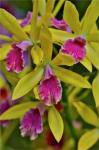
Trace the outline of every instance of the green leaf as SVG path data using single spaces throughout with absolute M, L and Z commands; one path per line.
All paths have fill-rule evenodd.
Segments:
M 64 65 L 71 66 L 75 64 L 76 63 L 74 59 L 72 59 L 74 58 L 69 55 L 65 55 L 67 54 L 64 55 L 63 53 L 60 52 L 60 53 L 56 55 L 56 56 L 52 61 L 53 64 L 56 65 Z
M 92 65 L 88 58 L 86 57 L 85 56 L 84 60 L 80 61 L 81 64 L 87 69 L 88 69 L 88 71 L 92 72 Z
M 98 118 L 96 114 L 93 112 L 95 111 L 93 111 L 85 104 L 81 102 L 74 102 L 74 106 L 75 106 L 79 114 L 80 114 L 84 121 L 95 126 L 99 126 L 98 123 Z
M 5 28 L 11 33 L 20 41 L 28 39 L 28 37 L 22 29 L 15 17 L 13 16 L 5 10 L 1 8 L 0 9 L 0 24 Z
M 67 31 L 63 31 L 49 28 L 51 29 L 50 30 L 52 34 L 52 39 L 54 43 L 59 43 L 63 44 L 67 39 L 74 38 L 74 34 L 66 32 Z
M 99 42 L 99 30 L 98 32 L 89 34 L 87 36 L 87 40 L 90 42 Z
M 92 0 L 91 3 L 87 9 L 87 10 L 83 18 L 82 23 L 82 32 L 85 33 L 89 33 L 92 28 L 94 25 L 99 15 L 99 0 Z
M 70 1 L 66 1 L 63 14 L 63 17 L 66 22 L 67 24 L 68 22 L 68 24 L 75 33 L 80 33 L 81 29 L 80 27 L 79 16 L 78 12 L 76 8 Z
M 96 129 L 93 129 L 89 131 L 88 131 L 83 135 L 81 137 L 78 143 L 78 150 L 87 150 L 93 146 L 98 140 L 99 136 L 99 129 L 95 128 Z
M 92 90 L 95 101 L 96 105 L 97 108 L 99 105 L 99 74 L 98 74 L 93 81 L 92 86 Z
M 51 107 L 48 113 L 48 120 L 50 128 L 57 142 L 59 142 L 61 140 L 63 133 L 64 128 L 63 121 L 59 113 L 56 109 L 55 107 Z
M 24 102 L 26 103 L 22 103 L 14 106 L 10 108 L 1 115 L 0 116 L 0 120 L 7 120 L 20 118 L 28 111 L 33 108 L 37 106 L 38 103 L 36 102 Z
M 36 69 L 25 76 L 19 81 L 14 90 L 12 98 L 14 100 L 19 98 L 23 96 L 29 92 L 32 88 L 36 86 L 37 83 L 41 80 L 43 73 L 43 69 L 41 66 L 37 68 Z
M 39 7 L 39 11 L 41 15 L 41 16 L 45 15 L 46 9 L 46 0 L 39 0 L 38 3 Z
M 52 36 L 50 30 L 46 27 L 42 27 L 40 37 L 41 43 L 41 47 L 44 53 L 44 55 L 45 59 L 50 60 L 51 60 L 52 54 L 52 47 L 53 49 L 52 42 Z
M 87 44 L 86 49 L 87 47 L 87 57 L 90 61 L 90 63 L 91 61 L 93 65 L 99 70 L 99 54 L 93 49 L 95 48 L 90 45 L 92 44 Z
M 5 59 L 7 55 L 11 49 L 11 44 L 3 44 L 1 48 L 0 49 L 0 61 Z
M 86 79 L 80 75 L 69 70 L 65 69 L 61 67 L 53 66 L 53 69 L 57 77 L 59 77 L 60 80 L 66 83 L 72 84 L 73 85 L 77 87 L 78 85 L 78 87 L 87 88 L 91 88 L 91 86 L 89 82 L 86 80 L 88 79 Z

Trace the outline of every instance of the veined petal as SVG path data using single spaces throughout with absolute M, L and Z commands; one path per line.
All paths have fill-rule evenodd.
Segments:
M 44 103 L 44 104 L 49 106 L 55 104 L 56 104 L 61 100 L 62 96 L 62 89 L 60 81 L 54 74 L 51 67 L 48 65 L 45 67 L 44 78 L 44 79 L 40 81 L 39 90 L 39 94 L 41 99 Z
M 59 20 L 55 18 L 51 18 L 51 25 L 57 29 L 69 32 L 71 33 L 72 32 L 69 26 L 63 19 L 61 20 Z
M 43 130 L 43 125 L 41 116 L 38 108 L 33 108 L 35 109 L 31 109 L 27 112 L 26 112 L 21 121 L 21 127 L 20 125 L 21 134 L 23 137 L 28 136 L 30 136 L 30 139 L 33 140 L 39 135 L 37 134 L 40 134 Z
M 77 37 L 73 39 L 69 39 L 66 41 L 64 43 L 61 47 L 60 52 L 64 53 L 62 54 L 67 54 L 71 56 L 75 59 L 76 62 L 80 62 L 79 61 L 84 59 L 86 54 L 86 47 L 85 49 L 86 42 L 85 38 L 84 38 L 80 36 L 78 37 Z

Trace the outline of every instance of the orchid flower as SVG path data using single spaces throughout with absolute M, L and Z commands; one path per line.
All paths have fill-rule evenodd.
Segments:
M 81 61 L 80 62 L 81 64 L 85 66 L 88 70 L 92 72 L 92 63 L 98 70 L 99 68 L 99 63 L 98 58 L 99 54 L 98 50 L 99 36 L 98 30 L 96 25 L 96 21 L 99 16 L 99 8 L 98 10 L 99 1 L 95 0 L 93 0 L 89 6 L 86 12 L 81 21 L 79 21 L 79 16 L 78 12 L 76 8 L 71 2 L 67 1 L 66 2 L 64 8 L 63 17 L 64 21 L 68 24 L 73 32 L 74 33 L 70 33 L 54 29 L 50 29 L 51 32 L 53 37 L 53 42 L 55 43 L 62 44 L 61 51 L 61 53 L 71 55 L 74 59 L 75 57 L 75 62 Z M 76 42 L 79 37 L 83 42 L 84 39 L 84 45 L 81 46 L 79 40 L 75 45 L 75 40 Z M 78 56 L 78 61 L 77 59 Z M 80 60 L 79 58 L 80 56 Z

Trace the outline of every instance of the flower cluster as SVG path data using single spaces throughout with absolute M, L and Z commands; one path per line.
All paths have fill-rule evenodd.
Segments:
M 39 6 L 41 2 L 38 0 L 33 0 L 33 12 L 28 12 L 25 19 L 19 20 L 9 13 L 4 9 L 0 8 L 0 24 L 9 31 L 10 35 L 7 34 L 5 35 L 0 34 L 0 40 L 4 41 L 0 44 L 0 65 L 1 69 L 0 88 L 0 126 L 6 127 L 12 119 L 20 119 L 20 132 L 23 137 L 28 136 L 32 140 L 36 139 L 43 131 L 43 118 L 48 119 L 48 123 L 55 140 L 49 132 L 47 139 L 50 135 L 51 141 L 47 141 L 49 145 L 54 145 L 55 149 L 61 149 L 63 146 L 64 138 L 63 134 L 64 130 L 64 125 L 63 120 L 60 114 L 61 112 L 57 107 L 58 103 L 63 108 L 62 113 L 69 110 L 68 108 L 72 102 L 77 109 L 79 113 L 86 122 L 86 115 L 82 110 L 84 107 L 89 116 L 87 123 L 92 123 L 92 120 L 97 129 L 93 133 L 97 131 L 99 126 L 97 122 L 98 118 L 89 108 L 81 103 L 74 101 L 79 93 L 85 91 L 85 93 L 92 89 L 93 94 L 95 99 L 97 109 L 99 105 L 98 95 L 99 85 L 97 85 L 99 82 L 99 75 L 97 75 L 95 79 L 91 76 L 92 72 L 92 66 L 98 73 L 99 67 L 99 63 L 98 59 L 99 53 L 98 49 L 99 43 L 99 32 L 96 23 L 99 13 L 97 7 L 99 3 L 97 0 L 93 0 L 87 10 L 81 21 L 79 19 L 79 15 L 77 10 L 73 3 L 66 1 L 64 5 L 63 18 L 59 20 L 55 17 L 53 10 L 57 8 L 61 7 L 59 2 L 59 7 L 56 6 L 56 3 L 49 0 L 45 1 L 46 5 L 40 10 Z M 87 73 L 89 70 L 88 77 L 82 74 L 81 75 L 77 69 L 74 73 L 75 66 L 81 67 L 80 62 L 83 66 L 83 68 Z M 67 120 L 72 128 L 75 128 L 68 118 L 68 113 L 67 115 Z M 83 149 L 86 149 L 92 146 L 91 144 L 84 147 Z M 18 101 L 19 98 L 20 100 L 19 104 L 13 100 Z M 57 142 L 60 142 L 59 147 L 58 146 Z M 81 139 L 80 144 L 80 146 L 83 140 Z M 66 103 L 70 103 L 68 107 Z M 99 137 L 98 136 L 95 141 L 96 142 Z M 10 94 L 8 94 L 12 91 L 10 90 L 14 91 Z M 92 114 L 92 119 L 91 117 L 89 114 Z M 94 81 L 91 86 L 92 80 Z M 89 77 L 91 80 L 88 81 Z M 5 88 L 10 86 L 10 88 Z M 90 16 L 93 15 L 93 18 Z

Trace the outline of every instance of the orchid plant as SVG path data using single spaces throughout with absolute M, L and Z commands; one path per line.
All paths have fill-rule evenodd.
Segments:
M 4 126 L 8 124 L 14 119 L 20 119 L 20 129 L 22 137 L 29 136 L 31 140 L 37 139 L 37 136 L 43 132 L 43 119 L 46 112 L 48 113 L 48 120 L 49 126 L 53 135 L 57 142 L 61 140 L 64 130 L 64 124 L 61 115 L 56 107 L 61 101 L 65 106 L 65 102 L 63 102 L 64 95 L 64 91 L 65 87 L 66 87 L 70 96 L 72 97 L 73 89 L 77 88 L 77 92 L 80 92 L 84 87 L 84 92 L 92 90 L 95 101 L 97 110 L 99 106 L 98 94 L 99 86 L 98 84 L 99 80 L 99 75 L 97 75 L 93 81 L 92 86 L 89 80 L 90 76 L 81 75 L 75 71 L 75 73 L 71 68 L 76 65 L 76 67 L 80 63 L 88 70 L 90 75 L 93 73 L 92 68 L 94 66 L 98 73 L 99 65 L 99 60 L 98 62 L 99 53 L 98 49 L 99 43 L 99 33 L 98 28 L 96 22 L 99 16 L 99 0 L 93 0 L 87 9 L 86 13 L 80 21 L 79 18 L 79 14 L 74 4 L 70 1 L 60 0 L 56 6 L 55 0 L 33 0 L 33 12 L 28 12 L 27 16 L 22 20 L 17 19 L 12 15 L 5 10 L 0 7 L 0 25 L 7 29 L 11 34 L 10 36 L 0 34 L 0 40 L 4 41 L 0 46 L 0 90 L 4 89 L 7 83 L 6 82 L 10 83 L 13 92 L 4 100 L 0 97 L 1 100 L 0 105 L 0 125 Z M 96 128 L 86 133 L 81 138 L 78 145 L 78 150 L 86 150 L 92 146 L 97 141 L 99 137 L 98 133 L 99 127 L 98 116 L 87 106 L 81 102 L 74 102 L 67 96 L 69 103 L 76 107 L 79 113 L 85 121 L 91 124 L 96 126 Z M 64 4 L 63 19 L 59 20 L 55 18 L 56 15 L 63 4 Z M 89 144 L 83 139 L 87 137 L 90 138 L 91 143 Z M 91 138 L 92 134 L 94 134 L 94 138 Z

